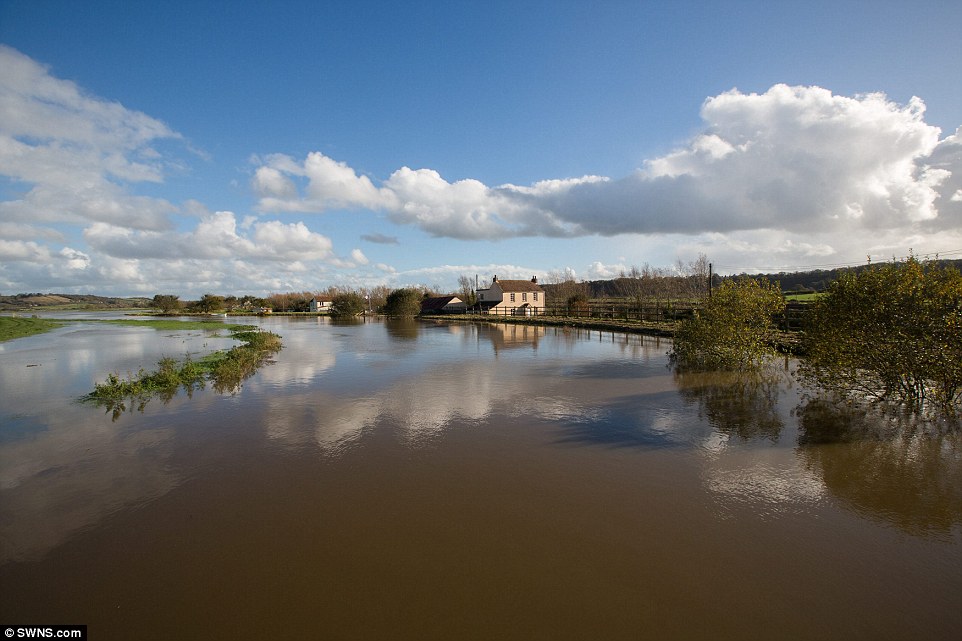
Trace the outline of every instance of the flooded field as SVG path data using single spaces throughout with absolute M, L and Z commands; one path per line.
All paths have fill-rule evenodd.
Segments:
M 181 358 L 231 346 L 226 333 L 72 323 L 50 333 L 0 344 L 0 623 L 87 624 L 91 639 L 755 639 L 948 639 L 962 636 L 962 446 L 957 432 L 940 436 L 872 431 L 854 419 L 839 431 L 834 414 L 802 405 L 802 394 L 787 378 L 733 387 L 717 376 L 676 374 L 667 365 L 665 339 L 595 331 L 377 321 L 339 326 L 326 319 L 249 319 L 282 336 L 285 348 L 232 395 L 205 389 L 113 416 L 76 400 L 109 374 L 153 367 L 162 356 Z

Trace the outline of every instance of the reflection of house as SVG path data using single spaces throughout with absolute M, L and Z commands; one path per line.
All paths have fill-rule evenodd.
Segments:
M 530 281 L 524 280 L 500 280 L 494 275 L 491 286 L 486 289 L 477 289 L 478 303 L 483 312 L 494 314 L 509 315 L 535 315 L 544 313 L 545 303 L 545 291 L 537 284 L 537 278 L 533 277 Z
M 509 323 L 511 324 L 500 323 L 496 324 L 487 324 L 479 329 L 479 337 L 489 339 L 496 354 L 504 350 L 518 348 L 529 348 L 537 350 L 541 339 L 546 335 L 546 328 L 534 325 Z
M 466 305 L 459 297 L 452 295 L 446 296 L 424 298 L 421 303 L 421 314 L 458 313 L 464 313 L 466 310 Z
M 333 300 L 331 296 L 317 296 L 312 298 L 309 304 L 309 311 L 313 313 L 324 312 L 329 311 Z

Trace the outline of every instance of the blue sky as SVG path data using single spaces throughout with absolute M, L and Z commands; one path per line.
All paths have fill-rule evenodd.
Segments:
M 721 272 L 796 270 L 916 254 L 962 255 L 962 45 L 958 36 L 962 5 L 957 2 L 185 2 L 0 0 L 0 292 L 53 291 L 129 295 L 275 292 L 422 283 L 452 290 L 459 276 L 610 278 L 633 266 L 665 267 L 705 254 Z

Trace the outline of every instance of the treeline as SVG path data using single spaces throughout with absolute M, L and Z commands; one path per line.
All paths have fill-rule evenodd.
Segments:
M 710 264 L 705 254 L 690 262 L 678 261 L 673 267 L 657 268 L 646 264 L 641 267 L 634 266 L 613 279 L 592 281 L 576 281 L 569 272 L 550 272 L 542 285 L 551 306 L 570 305 L 575 301 L 605 299 L 617 299 L 638 305 L 675 300 L 700 300 L 708 296 Z M 714 284 L 719 284 L 722 280 L 715 277 Z
M 565 299 L 579 293 L 590 299 L 609 299 L 614 298 L 631 299 L 699 298 L 708 293 L 708 259 L 701 255 L 697 260 L 687 263 L 680 261 L 669 268 L 656 268 L 646 264 L 641 267 L 632 267 L 615 278 L 606 280 L 577 281 L 568 274 L 556 272 L 549 273 L 543 286 L 550 297 Z M 824 292 L 844 274 L 856 274 L 873 266 L 866 264 L 857 266 L 832 269 L 794 272 L 744 273 L 727 276 L 712 275 L 712 287 L 716 288 L 727 280 L 749 278 L 760 281 L 779 284 L 782 292 Z M 940 260 L 926 261 L 941 268 L 954 268 L 962 272 L 962 260 Z
M 795 272 L 786 272 L 755 274 L 742 273 L 728 278 L 743 278 L 748 276 L 757 280 L 763 280 L 769 282 L 779 282 L 782 292 L 823 292 L 828 290 L 832 284 L 847 274 L 858 274 L 877 265 L 878 264 L 868 264 L 862 265 L 825 270 L 818 270 Z M 925 262 L 933 267 L 943 268 L 953 268 L 962 272 L 962 260 L 950 260 L 940 259 Z
M 353 288 L 333 286 L 322 290 L 310 291 L 272 293 L 265 297 L 206 294 L 196 300 L 181 300 L 179 296 L 171 294 L 157 294 L 149 301 L 150 306 L 166 314 L 179 313 L 202 313 L 223 312 L 232 313 L 257 312 L 267 308 L 276 313 L 305 313 L 310 311 L 310 304 L 312 300 L 344 303 L 349 300 L 351 309 L 358 307 L 356 314 L 364 311 L 381 312 L 389 302 L 392 293 L 399 291 L 384 285 L 367 288 Z M 404 289 L 417 292 L 419 297 L 440 295 L 437 287 L 422 286 Z

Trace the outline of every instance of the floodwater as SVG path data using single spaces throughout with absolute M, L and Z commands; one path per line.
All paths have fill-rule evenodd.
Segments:
M 802 392 L 787 379 L 725 386 L 718 376 L 676 374 L 666 365 L 667 340 L 633 335 L 505 325 L 487 326 L 374 321 L 342 325 L 323 319 L 250 319 L 282 336 L 285 348 L 232 395 L 205 388 L 114 416 L 76 400 L 109 374 L 153 367 L 161 357 L 204 353 L 231 344 L 211 330 L 176 331 L 76 322 L 50 333 L 0 344 L 0 624 L 86 624 L 92 639 L 962 639 L 962 444 L 958 435 L 870 429 L 864 416 L 842 419 L 819 407 L 803 409 Z

